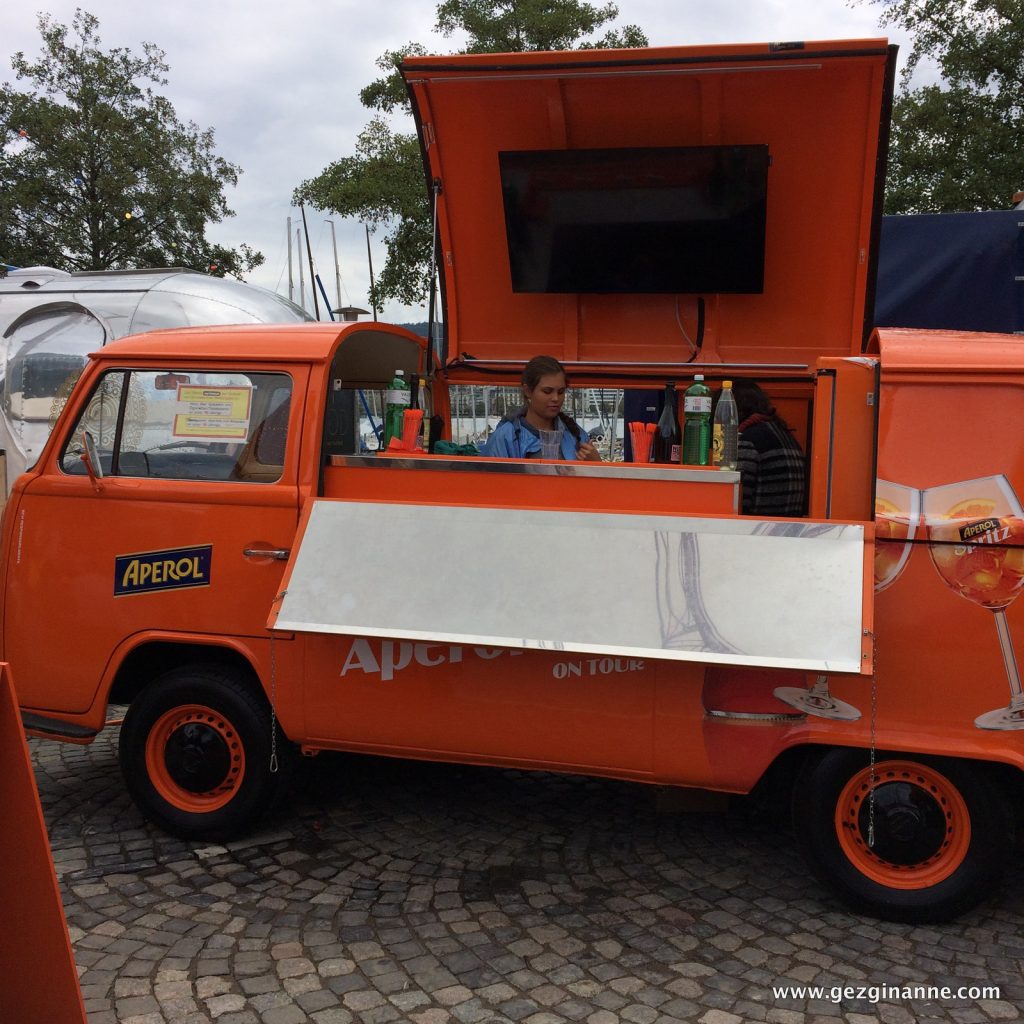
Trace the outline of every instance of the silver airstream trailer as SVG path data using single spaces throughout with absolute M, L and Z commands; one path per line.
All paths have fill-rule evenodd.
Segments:
M 44 267 L 13 270 L 0 279 L 0 448 L 6 451 L 6 477 L 0 487 L 0 504 L 6 496 L 9 482 L 35 463 L 61 408 L 86 361 L 87 354 L 120 337 L 159 328 L 244 323 L 287 323 L 313 319 L 301 308 L 267 289 L 176 268 L 148 270 L 69 273 Z

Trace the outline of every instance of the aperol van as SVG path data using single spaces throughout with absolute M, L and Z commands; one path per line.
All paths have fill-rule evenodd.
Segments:
M 1011 846 L 1024 757 L 1024 704 L 1016 655 L 1024 632 L 1024 447 L 1006 425 L 1024 421 L 1024 348 L 1015 337 L 870 329 L 895 52 L 884 39 L 777 44 L 410 58 L 403 63 L 434 208 L 443 333 L 432 343 L 385 324 L 219 327 L 166 331 L 112 342 L 92 355 L 37 463 L 17 481 L 3 520 L 3 656 L 12 666 L 26 725 L 34 734 L 87 743 L 104 727 L 109 704 L 128 704 L 119 742 L 126 784 L 145 816 L 180 836 L 222 838 L 251 827 L 285 784 L 290 752 L 334 750 L 583 774 L 743 795 L 770 776 L 792 781 L 794 825 L 809 863 L 851 907 L 884 917 L 940 921 L 994 894 Z M 541 352 L 562 361 L 574 389 L 620 392 L 627 420 L 644 421 L 648 395 L 681 394 L 699 372 L 716 393 L 725 381 L 757 381 L 807 456 L 805 508 L 789 517 L 743 515 L 743 472 L 706 466 L 471 456 L 456 446 L 363 453 L 359 441 L 359 392 L 386 389 L 398 369 L 418 384 L 427 416 L 449 438 L 456 397 L 473 387 L 517 384 L 528 360 Z

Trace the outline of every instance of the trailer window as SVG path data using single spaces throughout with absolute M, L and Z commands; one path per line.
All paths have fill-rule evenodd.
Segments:
M 102 377 L 65 445 L 60 464 L 65 474 L 84 474 L 82 435 L 87 431 L 95 437 L 104 475 L 153 478 L 273 483 L 281 478 L 284 467 L 292 384 L 288 375 L 267 373 L 216 373 L 183 369 L 159 371 L 111 371 Z
M 3 409 L 14 422 L 52 424 L 86 363 L 86 353 L 103 346 L 108 336 L 106 328 L 92 313 L 74 303 L 56 302 L 47 304 L 18 318 L 6 333 L 6 371 L 3 381 Z

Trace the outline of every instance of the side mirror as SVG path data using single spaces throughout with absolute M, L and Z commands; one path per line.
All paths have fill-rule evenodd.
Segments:
M 81 457 L 95 490 L 102 490 L 99 481 L 103 476 L 103 471 L 97 448 L 95 439 L 92 433 L 84 430 L 82 434 L 83 453 Z

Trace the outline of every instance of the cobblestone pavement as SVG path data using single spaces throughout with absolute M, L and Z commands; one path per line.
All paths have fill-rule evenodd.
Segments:
M 790 832 L 775 809 L 746 802 L 728 812 L 681 813 L 649 787 L 548 775 L 326 755 L 302 764 L 294 801 L 258 834 L 226 848 L 176 841 L 144 822 L 126 797 L 116 760 L 116 729 L 108 729 L 92 747 L 30 743 L 91 1024 L 280 1024 L 412 1021 L 418 1024 L 556 1024 L 567 1021 L 607 1024 L 738 1023 L 742 1021 L 911 1024 L 920 1019 L 973 1023 L 1017 1019 L 1024 1004 L 1024 900 L 1019 857 L 999 898 L 952 925 L 922 927 L 883 923 L 846 913 L 804 871 Z M 1000 987 L 999 998 L 919 1000 L 901 992 L 873 1001 L 870 991 L 841 1000 L 773 995 L 773 985 Z

